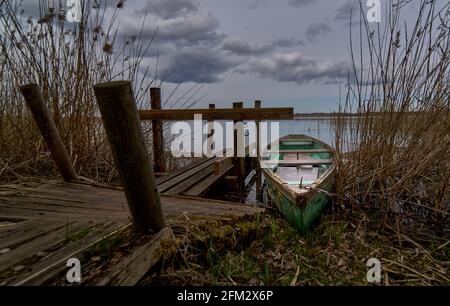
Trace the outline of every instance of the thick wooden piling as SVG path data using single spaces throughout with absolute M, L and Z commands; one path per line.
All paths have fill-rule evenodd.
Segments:
M 163 131 L 163 124 L 161 120 L 152 120 L 152 128 L 153 144 L 154 168 L 154 172 L 166 172 L 166 167 L 164 154 Z M 161 110 L 161 88 L 151 88 L 150 90 L 151 106 L 152 110 Z
M 215 150 L 212 150 L 213 138 L 215 132 L 214 129 L 214 120 L 208 118 L 207 123 L 208 128 L 207 141 L 208 155 L 211 156 Z M 209 109 L 215 109 L 215 104 L 209 104 Z
M 165 227 L 165 221 L 162 213 L 160 197 L 156 185 L 151 160 L 147 152 L 136 105 L 130 82 L 126 81 L 120 81 L 96 85 L 94 89 L 104 124 L 109 140 L 116 166 L 120 174 L 121 180 L 134 222 L 136 232 L 146 232 L 150 230 L 157 231 Z
M 261 154 L 260 149 L 261 138 L 260 131 L 260 121 L 258 120 L 254 123 L 256 123 L 256 129 L 257 137 L 256 135 L 257 156 L 255 161 L 256 181 L 256 198 L 259 202 L 263 202 L 262 187 L 262 175 L 259 160 Z M 255 112 L 258 112 L 261 108 L 261 102 L 260 100 L 256 100 L 254 105 L 255 107 Z
M 30 84 L 20 87 L 20 89 L 31 112 L 44 139 L 61 174 L 65 181 L 77 181 L 79 178 L 74 168 L 68 153 L 65 147 L 59 132 L 37 84 Z
M 208 138 L 212 137 L 214 134 L 214 129 L 213 131 L 214 124 L 214 120 L 210 119 L 207 120 L 208 124 L 208 131 L 209 129 L 210 133 L 208 133 Z M 209 109 L 215 109 L 215 104 L 209 104 Z
M 241 122 L 240 120 L 234 120 L 235 125 L 234 134 L 234 166 L 236 175 L 238 179 L 238 183 L 239 193 L 242 195 L 244 191 L 245 187 L 245 157 L 242 157 L 238 156 L 239 151 L 238 149 L 239 139 L 240 137 L 244 144 L 245 142 L 245 133 L 239 134 L 239 132 L 236 128 L 236 123 Z M 243 102 L 237 102 L 233 103 L 233 108 L 236 109 L 243 109 Z

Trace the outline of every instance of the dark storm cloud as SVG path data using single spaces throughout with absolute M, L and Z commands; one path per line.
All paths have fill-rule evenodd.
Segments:
M 156 34 L 156 38 L 155 43 L 161 45 L 169 44 L 173 45 L 176 44 L 178 48 L 185 46 L 214 45 L 220 44 L 226 35 L 219 33 L 219 21 L 209 13 L 205 12 L 201 12 L 192 15 L 180 16 L 172 19 L 153 21 L 151 17 L 147 18 L 143 28 L 142 39 L 147 40 L 152 38 Z M 121 20 L 120 33 L 130 36 L 139 34 L 142 26 L 142 20 L 137 20 L 131 16 Z
M 319 23 L 315 23 L 308 26 L 305 32 L 305 35 L 308 40 L 308 41 L 313 42 L 317 41 L 319 38 L 324 36 L 331 32 L 331 28 L 327 23 L 323 22 L 317 22 Z
M 171 55 L 162 68 L 169 73 L 166 82 L 177 83 L 177 84 L 186 82 L 205 83 L 216 83 L 221 81 L 220 74 L 221 74 L 240 64 L 240 61 L 234 58 L 225 56 L 218 50 L 205 49 L 201 48 L 190 48 Z
M 301 85 L 311 82 L 332 83 L 337 83 L 339 75 L 345 75 L 345 71 L 347 70 L 347 64 L 342 61 L 318 61 L 295 52 L 289 53 L 279 53 L 263 59 L 253 59 L 249 61 L 245 68 L 237 70 L 237 72 L 246 73 L 253 73 L 262 78 L 266 78 L 281 82 L 294 82 Z

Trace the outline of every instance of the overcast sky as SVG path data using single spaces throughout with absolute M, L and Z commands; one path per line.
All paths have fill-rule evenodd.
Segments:
M 219 106 L 229 107 L 233 101 L 245 101 L 247 106 L 256 99 L 261 99 L 264 106 L 294 106 L 297 112 L 310 112 L 335 110 L 338 101 L 339 85 L 338 77 L 341 73 L 345 79 L 349 61 L 349 19 L 350 11 L 359 11 L 358 0 L 138 0 L 126 0 L 124 8 L 119 12 L 120 33 L 130 36 L 139 32 L 144 15 L 148 14 L 144 29 L 144 38 L 150 39 L 158 27 L 157 38 L 153 46 L 152 55 L 144 62 L 155 67 L 155 56 L 159 53 L 159 71 L 174 71 L 168 78 L 164 89 L 166 93 L 176 84 L 183 83 L 185 88 L 197 83 L 205 83 L 201 93 L 206 95 L 200 106 L 215 103 Z M 24 0 L 30 9 L 37 0 Z M 407 9 L 412 12 L 415 7 L 414 3 Z M 117 0 L 107 1 L 113 7 Z

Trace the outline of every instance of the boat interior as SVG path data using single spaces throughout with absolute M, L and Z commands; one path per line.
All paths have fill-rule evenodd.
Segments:
M 332 166 L 333 153 L 321 143 L 308 139 L 281 139 L 277 147 L 273 147 L 263 155 L 263 159 L 269 169 L 280 179 L 291 188 L 300 190 L 312 185 L 325 174 L 324 173 Z

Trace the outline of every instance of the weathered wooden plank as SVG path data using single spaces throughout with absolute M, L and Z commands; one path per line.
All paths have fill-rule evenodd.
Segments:
M 41 285 L 53 278 L 67 268 L 66 265 L 67 259 L 75 257 L 79 257 L 80 254 L 100 241 L 117 233 L 132 225 L 120 222 L 114 222 L 108 221 L 107 223 L 96 226 L 85 238 L 68 243 L 63 247 L 54 251 L 42 260 L 32 265 L 29 270 L 15 276 L 10 282 L 10 284 L 17 285 L 29 285 L 36 286 Z
M 33 193 L 34 194 L 16 196 L 14 199 L 14 203 L 37 204 L 43 204 L 43 207 L 47 206 L 51 206 L 64 207 L 78 209 L 87 209 L 97 211 L 128 212 L 126 209 L 122 209 L 116 206 L 110 206 L 111 197 L 107 199 L 98 197 L 89 199 L 87 197 L 84 201 L 78 200 L 73 200 L 69 198 L 72 195 L 70 194 L 63 196 L 52 194 L 48 194 L 40 195 Z M 5 202 L 10 202 L 10 200 L 4 198 L 0 198 L 0 203 Z M 80 195 L 72 194 L 73 197 L 83 197 Z
M 214 159 L 210 159 L 210 160 L 190 170 L 179 175 L 171 180 L 159 185 L 158 186 L 158 190 L 163 193 L 174 186 L 175 186 L 187 180 L 192 180 L 196 174 L 208 167 L 211 168 L 214 162 Z
M 13 249 L 18 245 L 23 244 L 29 241 L 33 240 L 46 234 L 47 233 L 57 230 L 68 225 L 65 223 L 50 221 L 42 221 L 29 221 L 23 224 L 19 227 L 14 227 L 9 231 L 5 232 L 0 235 L 0 249 L 8 248 Z M 0 263 L 1 261 L 1 255 L 0 257 Z
M 212 158 L 199 158 L 201 159 L 195 161 L 186 167 L 184 167 L 180 169 L 175 171 L 171 174 L 163 177 L 157 178 L 156 181 L 157 185 L 159 185 L 164 183 L 170 180 L 175 178 L 181 174 L 186 172 L 208 161 L 212 160 Z
M 262 108 L 257 110 L 253 109 L 217 109 L 194 109 L 172 110 L 140 110 L 139 112 L 141 120 L 161 120 L 170 121 L 193 120 L 195 115 L 201 114 L 204 120 L 236 120 L 240 121 L 261 120 L 293 120 L 294 110 L 293 108 Z
M 37 255 L 38 253 L 47 251 L 58 245 L 63 243 L 71 235 L 70 228 L 75 232 L 74 233 L 88 225 L 73 221 L 67 223 L 61 222 L 58 223 L 56 228 L 49 228 L 44 234 L 29 241 L 25 241 L 23 244 L 17 245 L 7 253 L 0 256 L 0 266 L 2 270 L 6 267 L 11 267 L 21 263 L 25 260 Z
M 5 208 L 18 208 L 26 210 L 33 210 L 43 212 L 58 212 L 62 214 L 85 215 L 101 215 L 106 213 L 112 215 L 126 213 L 119 209 L 104 209 L 96 207 L 88 208 L 84 206 L 71 205 L 65 204 L 68 202 L 59 202 L 59 204 L 57 200 L 47 200 L 27 198 L 15 198 L 10 200 L 2 199 L 0 197 L 0 207 Z
M 224 177 L 227 173 L 233 169 L 233 164 L 229 165 L 225 168 L 221 168 L 219 174 L 214 173 L 209 176 L 199 183 L 194 186 L 183 193 L 183 195 L 196 197 L 200 197 L 204 195 Z M 230 161 L 232 161 L 231 158 Z
M 229 169 L 230 166 L 233 166 L 233 159 L 228 157 L 224 157 L 219 159 L 218 159 L 215 161 L 213 166 L 215 175 L 219 175 L 223 174 L 226 169 Z
M 207 167 L 201 171 L 197 173 L 189 179 L 182 182 L 178 184 L 172 188 L 164 192 L 164 194 L 173 195 L 177 195 L 181 194 L 186 190 L 195 185 L 198 184 L 213 173 L 213 168 L 211 167 Z
M 152 237 L 150 241 L 139 247 L 131 251 L 131 253 L 114 266 L 112 271 L 108 271 L 108 275 L 104 279 L 100 281 L 98 285 L 121 286 L 135 286 L 155 264 L 159 261 L 160 257 L 158 253 L 162 241 L 173 239 L 173 234 L 169 228 L 164 228 Z

